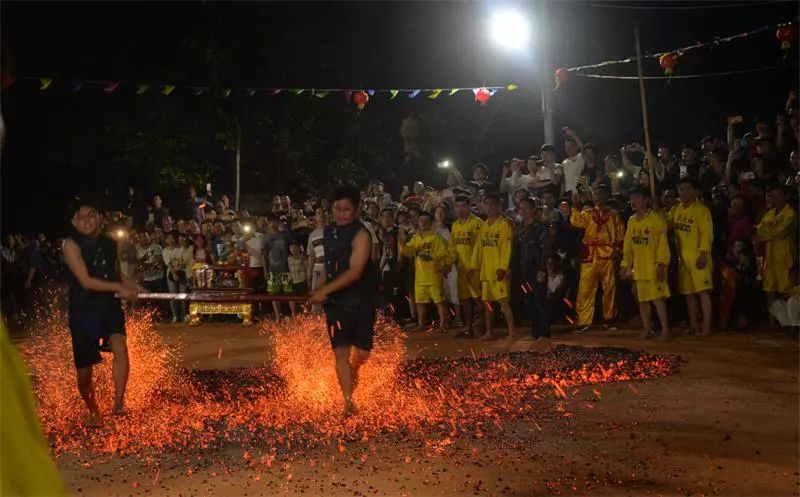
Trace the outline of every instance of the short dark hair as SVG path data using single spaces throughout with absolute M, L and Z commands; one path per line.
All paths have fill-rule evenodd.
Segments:
M 596 153 L 597 152 L 597 148 L 595 144 L 591 142 L 587 142 L 589 143 L 585 143 L 583 147 L 583 151 L 591 150 Z
M 276 214 L 271 212 L 266 214 L 266 218 L 268 222 L 279 221 L 280 221 L 280 217 Z M 204 224 L 207 222 L 205 221 L 202 223 Z
M 462 202 L 469 204 L 470 203 L 470 199 L 468 196 L 464 195 L 459 195 L 455 197 L 455 203 Z
M 346 184 L 337 187 L 333 192 L 331 199 L 334 202 L 345 199 L 350 200 L 354 207 L 358 207 L 360 202 L 360 198 L 361 194 L 359 190 L 355 185 Z
M 609 186 L 603 183 L 602 183 L 593 187 L 594 192 L 601 191 L 609 195 L 610 195 L 611 192 Z
M 425 217 L 433 218 L 433 214 L 431 212 L 425 211 L 421 211 L 419 215 L 420 218 Z
M 780 191 L 785 194 L 788 195 L 790 194 L 788 189 L 786 186 L 779 183 L 775 183 L 770 185 L 767 191 L 769 192 L 776 191 Z
M 494 193 L 488 193 L 484 195 L 482 200 L 485 202 L 485 201 L 490 200 L 495 202 L 500 203 L 500 198 L 498 194 Z
M 651 194 L 650 189 L 639 186 L 632 188 L 629 193 L 630 196 L 637 195 L 647 198 L 651 198 Z
M 541 146 L 540 151 L 541 152 L 550 152 L 555 153 L 555 147 L 551 144 L 545 144 Z
M 387 212 L 393 215 L 394 217 L 394 209 L 390 208 L 386 208 L 382 209 L 379 215 L 381 216 L 385 213 Z
M 698 180 L 692 177 L 688 176 L 684 176 L 679 179 L 678 184 L 690 184 L 695 190 L 699 190 L 701 188 L 700 184 Z
M 81 208 L 88 207 L 95 209 L 98 213 L 102 213 L 101 204 L 94 195 L 88 194 L 78 194 L 69 202 L 68 211 L 70 218 L 74 217 Z
M 422 211 L 420 207 L 416 204 L 413 204 L 409 206 L 408 205 L 407 212 L 410 214 L 412 210 L 416 211 L 421 213 Z
M 529 203 L 532 209 L 536 209 L 537 205 L 534 199 L 530 197 L 527 197 L 520 200 L 519 203 L 521 205 L 524 203 Z
M 488 174 L 488 170 L 487 166 L 483 163 L 476 163 L 473 169 L 475 169 L 473 170 L 481 169 L 486 173 Z

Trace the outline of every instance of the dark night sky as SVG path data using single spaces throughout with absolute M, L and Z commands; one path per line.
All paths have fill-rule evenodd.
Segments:
M 63 82 L 76 78 L 206 85 L 210 71 L 203 61 L 183 54 L 178 41 L 185 36 L 203 37 L 235 47 L 224 72 L 230 86 L 406 88 L 468 86 L 514 82 L 524 85 L 532 77 L 530 62 L 495 49 L 486 35 L 487 3 L 448 2 L 304 3 L 85 3 L 3 2 L 1 8 L 3 47 L 12 47 L 17 76 L 53 76 Z M 773 117 L 782 107 L 789 89 L 797 86 L 796 48 L 785 62 L 772 32 L 710 50 L 698 51 L 681 59 L 677 74 L 698 73 L 787 64 L 784 69 L 733 77 L 648 82 L 652 140 L 676 145 L 709 134 L 724 136 L 725 116 L 741 113 L 749 124 L 759 114 Z M 550 22 L 539 27 L 548 38 L 553 66 L 569 66 L 634 55 L 633 24 L 639 22 L 644 53 L 661 51 L 798 17 L 798 2 L 768 2 L 753 7 L 749 1 L 736 8 L 685 10 L 698 2 L 642 2 L 649 10 L 603 8 L 603 3 L 550 2 Z M 103 99 L 71 94 L 61 87 L 44 96 L 32 82 L 19 81 L 2 96 L 9 141 L 2 162 L 3 229 L 20 229 L 20 218 L 51 226 L 52 210 L 35 208 L 24 217 L 18 208 L 65 195 L 53 181 L 39 149 L 48 145 L 49 123 L 69 121 L 84 107 L 100 120 L 105 111 L 125 112 L 127 106 L 137 106 L 136 98 L 114 95 Z M 637 82 L 574 78 L 556 94 L 557 127 L 569 125 L 585 139 L 597 142 L 603 154 L 618 149 L 622 142 L 642 141 Z M 463 161 L 487 160 L 494 166 L 511 155 L 530 154 L 542 143 L 537 89 L 529 88 L 494 99 L 488 108 L 498 107 L 483 139 L 482 156 L 468 156 L 479 133 L 472 127 L 454 149 L 443 151 Z M 396 130 L 403 112 L 411 108 L 457 122 L 476 107 L 466 95 L 432 101 L 423 98 L 371 103 L 366 112 L 385 112 Z M 655 60 L 648 60 L 644 72 L 660 76 Z M 635 75 L 633 64 L 611 70 Z M 683 7 L 677 10 L 652 9 L 665 6 Z M 342 99 L 342 112 L 352 112 Z M 265 113 L 276 108 L 265 105 Z

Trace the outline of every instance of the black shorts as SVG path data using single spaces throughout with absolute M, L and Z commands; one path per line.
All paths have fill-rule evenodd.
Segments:
M 293 293 L 296 295 L 305 295 L 309 293 L 308 290 L 308 286 L 306 282 L 301 282 L 303 283 L 293 283 Z
M 325 306 L 327 317 L 327 327 L 332 347 L 353 346 L 369 352 L 373 347 L 375 315 L 375 306 L 373 301 L 357 303 L 330 303 Z
M 75 313 L 70 311 L 69 320 L 74 362 L 76 369 L 81 369 L 101 362 L 100 347 L 100 340 L 107 344 L 111 335 L 116 334 L 125 335 L 125 317 L 121 305 L 117 303 L 109 306 L 107 311 L 99 313 Z

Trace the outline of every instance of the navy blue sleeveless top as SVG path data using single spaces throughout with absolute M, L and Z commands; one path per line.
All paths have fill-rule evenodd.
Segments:
M 333 223 L 325 227 L 323 234 L 323 242 L 325 253 L 325 265 L 327 282 L 330 282 L 349 269 L 353 241 L 358 233 L 363 230 L 369 232 L 359 219 L 348 225 L 340 226 Z M 370 305 L 374 302 L 377 290 L 377 267 L 371 256 L 361 278 L 345 288 L 329 295 L 329 305 L 348 304 L 355 304 Z
M 108 281 L 121 281 L 117 265 L 117 245 L 115 241 L 102 234 L 95 238 L 75 233 L 68 238 L 80 247 L 82 257 L 90 276 Z M 97 315 L 120 305 L 119 299 L 114 297 L 113 293 L 92 291 L 83 288 L 70 270 L 66 272 L 69 286 L 69 310 L 71 315 L 82 314 L 88 314 Z

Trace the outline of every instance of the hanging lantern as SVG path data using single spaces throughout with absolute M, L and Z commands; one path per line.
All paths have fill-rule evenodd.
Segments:
M 361 90 L 354 93 L 352 98 L 358 109 L 358 110 L 362 110 L 369 101 L 369 96 L 367 92 Z
M 475 101 L 479 103 L 481 106 L 485 106 L 488 102 L 492 95 L 492 93 L 486 88 L 480 88 L 475 90 L 474 89 L 475 97 Z
M 787 54 L 792 45 L 794 41 L 795 35 L 795 29 L 793 24 L 788 24 L 779 26 L 776 32 L 776 37 L 781 43 L 781 49 Z
M 670 76 L 674 73 L 674 70 L 677 65 L 678 59 L 678 54 L 675 52 L 670 52 L 664 54 L 659 57 L 659 62 L 660 66 L 664 69 L 665 75 Z
M 559 86 L 563 83 L 567 81 L 568 77 L 568 73 L 567 69 L 562 67 L 555 70 L 555 90 L 558 90 Z

